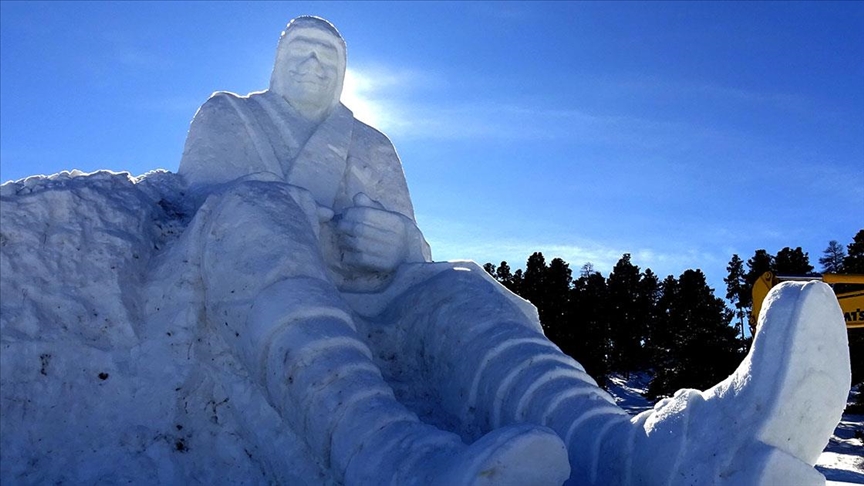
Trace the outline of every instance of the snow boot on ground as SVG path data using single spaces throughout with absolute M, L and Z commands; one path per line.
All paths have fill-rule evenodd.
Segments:
M 824 484 L 825 478 L 813 467 L 841 417 L 851 383 L 847 336 L 844 320 L 833 291 L 821 282 L 798 283 L 788 282 L 775 287 L 766 298 L 751 351 L 734 373 L 725 380 L 707 391 L 681 390 L 672 398 L 658 403 L 653 411 L 646 412 L 633 420 L 637 427 L 633 454 L 634 484 L 666 484 L 769 485 L 780 484 L 813 485 Z

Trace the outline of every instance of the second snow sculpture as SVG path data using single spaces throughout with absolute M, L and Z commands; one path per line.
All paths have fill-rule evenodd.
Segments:
M 768 302 L 752 352 L 734 375 L 707 392 L 687 390 L 632 419 L 574 362 L 544 337 L 534 309 L 493 282 L 475 263 L 432 264 L 429 249 L 416 224 L 400 162 L 388 138 L 354 118 L 339 101 L 346 64 L 345 43 L 334 27 L 321 18 L 303 17 L 291 21 L 280 39 L 269 90 L 244 96 L 217 92 L 200 108 L 193 121 L 179 171 L 203 202 L 183 238 L 197 250 L 208 324 L 220 330 L 252 377 L 265 389 L 270 403 L 342 483 L 351 484 L 559 484 L 568 479 L 575 484 L 813 484 L 825 480 L 812 467 L 842 411 L 849 384 L 848 355 L 827 362 L 819 349 L 841 349 L 846 329 L 830 290 L 822 284 L 781 285 Z M 421 370 L 411 389 L 444 409 L 453 419 L 436 427 L 425 423 L 396 398 L 400 369 Z

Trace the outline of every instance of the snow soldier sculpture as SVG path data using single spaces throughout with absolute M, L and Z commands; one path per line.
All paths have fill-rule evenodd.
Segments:
M 707 392 L 685 390 L 632 419 L 572 360 L 544 337 L 533 307 L 501 287 L 473 262 L 432 263 L 429 248 L 416 224 L 400 161 L 388 137 L 360 122 L 339 102 L 346 65 L 346 45 L 337 30 L 322 18 L 302 17 L 292 20 L 280 37 L 269 89 L 244 96 L 216 92 L 195 114 L 179 170 L 202 203 L 186 235 L 197 240 L 208 324 L 221 330 L 252 378 L 266 390 L 268 400 L 340 482 L 347 484 L 559 484 L 568 480 L 574 484 L 819 484 L 825 480 L 812 468 L 843 409 L 849 384 L 848 356 L 817 362 L 808 358 L 814 349 L 840 349 L 847 337 L 832 292 L 822 284 L 785 284 L 769 297 L 751 353 L 733 375 Z M 453 419 L 431 425 L 417 417 L 431 402 Z M 810 310 L 834 305 L 835 322 L 820 322 Z M 407 378 L 414 382 L 404 397 L 397 390 Z M 401 368 L 420 370 L 421 376 L 400 376 Z M 830 412 L 802 419 L 811 409 Z

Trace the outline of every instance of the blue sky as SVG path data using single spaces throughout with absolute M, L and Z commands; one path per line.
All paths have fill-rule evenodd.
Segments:
M 759 247 L 775 253 L 785 246 L 802 246 L 815 264 L 830 239 L 846 245 L 864 224 L 864 3 L 671 2 L 667 3 L 538 2 L 264 3 L 2 2 L 0 9 L 0 177 L 3 181 L 75 168 L 125 170 L 137 175 L 155 168 L 177 169 L 187 127 L 196 109 L 215 90 L 245 93 L 267 87 L 278 35 L 289 19 L 302 14 L 321 15 L 337 25 L 348 43 L 349 78 L 343 100 L 358 116 L 389 134 L 402 158 L 420 224 L 438 259 L 466 258 L 521 267 L 532 251 L 566 259 L 575 271 L 588 260 L 605 275 L 624 252 L 632 253 L 634 263 L 664 276 L 699 267 L 722 296 L 726 264 L 734 252 L 746 259 Z

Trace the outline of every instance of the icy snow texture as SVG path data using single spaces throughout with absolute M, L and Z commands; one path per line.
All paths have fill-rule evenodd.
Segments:
M 174 173 L 154 172 L 136 180 L 125 173 L 98 172 L 85 177 L 32 178 L 2 185 L 0 260 L 2 415 L 0 483 L 8 484 L 61 482 L 79 484 L 100 482 L 217 483 L 266 482 L 274 477 L 288 483 L 316 483 L 329 477 L 304 452 L 301 444 L 250 383 L 234 369 L 230 352 L 216 336 L 197 325 L 194 302 L 199 285 L 178 275 L 160 273 L 158 252 L 175 241 L 189 217 L 180 203 L 180 181 Z
M 335 482 L 331 472 L 267 402 L 266 393 L 238 358 L 237 347 L 224 341 L 231 335 L 201 319 L 206 292 L 194 262 L 198 250 L 191 244 L 190 216 L 197 211 L 185 196 L 182 182 L 174 173 L 154 172 L 137 179 L 125 174 L 102 172 L 82 177 L 32 178 L 2 185 L 2 314 L 2 467 L 0 478 L 14 482 L 87 482 L 230 483 L 234 482 L 312 484 Z M 545 463 L 555 455 L 554 445 L 530 430 L 514 429 L 494 437 L 498 459 L 519 455 L 500 467 Z M 407 270 L 390 289 L 406 288 L 452 267 L 445 264 Z M 361 299 L 363 312 L 379 313 L 384 297 Z M 461 461 L 484 461 L 486 449 L 477 448 Z M 456 467 L 442 481 L 469 482 Z M 534 309 L 512 296 L 514 304 L 530 314 Z M 260 276 L 252 271 L 225 285 Z M 447 419 L 440 413 L 429 421 L 443 423 Z M 383 342 L 394 337 L 381 334 L 376 340 Z M 478 276 L 486 274 L 471 263 Z M 438 462 L 445 471 L 446 457 Z
M 706 393 L 687 389 L 631 420 L 574 362 L 543 337 L 534 307 L 503 289 L 473 262 L 430 263 L 429 249 L 416 225 L 399 159 L 385 136 L 358 121 L 337 101 L 345 66 L 344 45 L 335 30 L 314 19 L 300 19 L 282 35 L 269 91 L 244 96 L 218 92 L 202 106 L 192 123 L 178 176 L 160 170 L 135 179 L 124 173 L 66 174 L 5 184 L 0 189 L 0 274 L 2 353 L 2 471 L 3 482 L 319 483 L 382 484 L 552 484 L 570 477 L 575 484 L 725 484 L 820 483 L 822 477 L 810 467 L 839 419 L 849 382 L 843 321 L 831 290 L 821 284 L 785 284 L 770 294 L 752 353 L 731 377 Z

